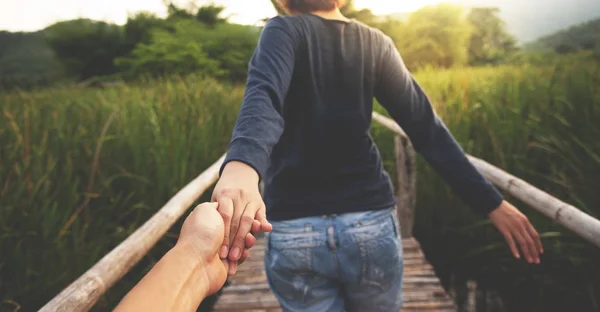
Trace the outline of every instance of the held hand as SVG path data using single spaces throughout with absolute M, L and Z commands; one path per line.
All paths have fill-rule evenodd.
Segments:
M 259 177 L 255 170 L 246 164 L 234 161 L 227 164 L 224 169 L 220 178 L 213 192 L 212 201 L 219 204 L 218 210 L 221 215 L 224 222 L 224 242 L 220 249 L 219 254 L 221 258 L 229 260 L 229 275 L 235 274 L 238 264 L 244 261 L 248 255 L 248 246 L 246 240 L 248 233 L 255 233 L 260 230 L 268 232 L 273 228 L 266 218 L 266 212 L 264 204 L 258 188 Z
M 185 220 L 182 226 L 176 246 L 189 252 L 191 256 L 202 261 L 202 267 L 206 274 L 206 278 L 209 286 L 207 290 L 207 296 L 216 293 L 225 283 L 227 276 L 227 269 L 228 263 L 220 259 L 218 255 L 218 251 L 223 242 L 224 224 L 220 214 L 217 211 L 218 204 L 214 203 L 206 203 L 197 206 Z
M 218 252 L 224 241 L 224 225 L 223 220 L 217 209 L 218 203 L 205 203 L 198 205 L 184 221 L 176 247 L 179 250 L 185 251 L 185 255 L 201 261 L 203 270 L 206 274 L 207 285 L 206 296 L 216 293 L 225 283 L 227 276 L 227 270 L 231 262 L 225 259 L 220 259 Z M 245 238 L 245 244 L 247 248 L 251 248 L 256 244 L 256 239 L 253 234 L 260 230 L 260 223 L 254 221 L 252 228 L 252 232 L 247 234 Z M 248 258 L 248 250 L 246 249 L 238 263 L 241 264 Z
M 489 216 L 492 222 L 504 237 L 508 244 L 515 258 L 520 259 L 520 255 L 515 242 L 516 241 L 519 245 L 524 256 L 529 263 L 540 263 L 539 254 L 543 253 L 542 243 L 538 234 L 525 215 L 507 201 L 503 201 L 500 207 L 491 212 Z

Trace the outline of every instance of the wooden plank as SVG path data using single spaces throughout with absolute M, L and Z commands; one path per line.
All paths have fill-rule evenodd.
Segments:
M 271 292 L 266 280 L 266 275 L 263 262 L 264 248 L 264 239 L 258 239 L 255 249 L 251 250 L 252 261 L 243 264 L 236 275 L 229 280 L 230 284 L 224 288 L 213 309 L 217 312 L 268 311 L 280 309 L 278 301 Z M 403 295 L 405 303 L 403 311 L 456 311 L 455 304 L 443 287 L 436 276 L 433 268 L 426 260 L 418 242 L 412 238 L 403 240 L 405 260 L 403 284 Z
M 217 181 L 219 169 L 224 159 L 224 155 L 209 168 L 184 187 L 173 197 L 151 218 L 120 244 L 105 256 L 91 268 L 39 310 L 44 312 L 67 311 L 71 312 L 88 311 L 112 285 L 123 277 L 158 241 L 168 230 L 209 187 Z
M 504 191 L 528 204 L 529 206 L 593 244 L 600 247 L 600 220 L 596 219 L 577 208 L 562 201 L 524 181 L 478 158 L 468 155 L 467 156 L 473 165 L 492 183 Z M 380 124 L 401 136 L 407 137 L 404 131 L 392 119 L 385 117 L 373 111 L 373 119 L 379 122 Z

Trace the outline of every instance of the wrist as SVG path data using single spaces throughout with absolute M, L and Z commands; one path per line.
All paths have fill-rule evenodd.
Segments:
M 258 172 L 252 167 L 244 162 L 232 160 L 226 164 L 221 175 L 226 176 L 232 176 L 238 179 L 242 179 L 249 180 L 258 184 L 260 179 Z
M 189 268 L 190 272 L 191 272 L 187 283 L 192 296 L 201 300 L 206 297 L 209 291 L 210 282 L 208 279 L 206 269 L 206 264 L 202 256 L 195 245 L 184 241 L 178 241 L 172 249 L 168 252 L 171 258 L 173 258 L 175 263 L 179 266 Z
M 506 200 L 502 200 L 499 205 L 498 205 L 494 208 L 488 213 L 488 216 L 491 216 L 495 214 L 493 213 L 502 209 L 500 208 L 507 207 L 505 206 L 509 203 Z

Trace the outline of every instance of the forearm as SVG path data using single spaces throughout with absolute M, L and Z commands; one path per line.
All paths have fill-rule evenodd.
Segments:
M 429 164 L 442 178 L 450 187 L 463 201 L 477 212 L 484 215 L 489 213 L 500 206 L 503 200 L 502 196 L 493 185 L 488 182 L 467 158 L 466 154 L 442 122 L 438 121 L 430 127 L 434 127 L 432 134 L 428 143 L 421 146 L 419 152 Z
M 184 246 L 177 245 L 166 253 L 161 259 L 123 299 L 117 307 L 114 311 L 196 311 L 209 289 L 209 283 L 203 262 L 198 257 L 194 257 Z

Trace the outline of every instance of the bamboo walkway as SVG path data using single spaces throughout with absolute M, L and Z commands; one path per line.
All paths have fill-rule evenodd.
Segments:
M 229 280 L 229 285 L 224 288 L 213 309 L 216 312 L 268 312 L 281 311 L 279 304 L 267 285 L 263 261 L 264 249 L 264 242 L 261 238 L 252 249 L 249 260 L 240 267 L 237 274 Z M 444 312 L 456 311 L 455 303 L 448 295 L 443 288 L 431 265 L 426 260 L 418 242 L 412 238 L 403 240 L 404 250 L 404 279 L 403 292 L 405 303 L 402 311 L 413 312 L 427 312 L 431 311 Z

